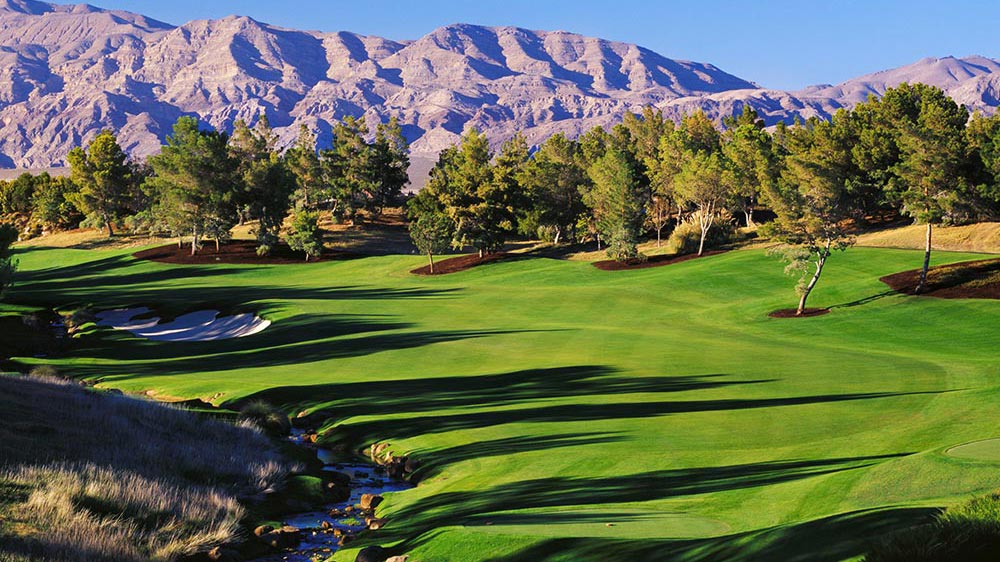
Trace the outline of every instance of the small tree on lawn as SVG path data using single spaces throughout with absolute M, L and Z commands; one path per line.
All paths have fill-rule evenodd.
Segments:
M 319 257 L 323 251 L 323 233 L 319 226 L 319 213 L 312 211 L 301 211 L 294 216 L 291 228 L 291 232 L 287 237 L 287 242 L 293 250 L 304 252 L 307 263 L 312 256 Z
M 789 132 L 789 153 L 781 179 L 770 186 L 769 201 L 778 216 L 776 220 L 761 227 L 761 233 L 785 245 L 772 251 L 789 262 L 785 273 L 800 276 L 796 289 L 799 299 L 796 315 L 805 313 L 807 300 L 819 280 L 828 259 L 836 251 L 842 251 L 854 244 L 853 221 L 857 214 L 857 205 L 850 196 L 850 185 L 856 175 L 851 156 L 851 147 L 854 143 L 847 124 L 848 116 L 844 111 L 837 113 L 832 122 L 811 122 L 806 126 L 797 127 Z
M 427 190 L 423 190 L 408 203 L 408 214 L 411 222 L 409 227 L 411 239 L 420 252 L 428 256 L 430 273 L 434 274 L 434 265 L 433 256 L 449 249 L 455 236 L 455 224 L 435 194 Z

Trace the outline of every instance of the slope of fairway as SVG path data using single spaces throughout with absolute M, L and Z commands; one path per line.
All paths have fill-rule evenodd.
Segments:
M 136 261 L 123 251 L 32 250 L 19 255 L 24 273 L 11 298 L 17 304 L 90 305 L 99 308 L 150 306 L 165 314 L 201 308 L 250 310 L 273 322 L 266 332 L 238 340 L 185 343 L 153 342 L 106 330 L 89 339 L 60 369 L 116 388 L 222 402 L 253 397 L 296 411 L 322 411 L 331 417 L 329 439 L 348 438 L 359 447 L 380 440 L 423 461 L 421 486 L 390 498 L 379 511 L 391 521 L 372 541 L 412 554 L 414 560 L 622 560 L 838 560 L 858 556 L 872 536 L 923 520 L 938 506 L 1000 485 L 999 464 L 945 455 L 952 446 L 1000 436 L 995 421 L 1000 410 L 1000 302 L 914 298 L 891 293 L 877 278 L 920 265 L 920 252 L 857 248 L 833 257 L 810 306 L 832 307 L 832 314 L 811 319 L 770 319 L 767 312 L 794 305 L 793 283 L 762 250 L 739 251 L 643 271 L 603 272 L 587 263 L 528 258 L 493 264 L 433 279 L 408 275 L 423 259 L 404 255 L 289 266 L 172 266 Z M 938 253 L 935 264 L 982 256 Z M 356 550 L 339 553 L 335 560 L 353 560 Z

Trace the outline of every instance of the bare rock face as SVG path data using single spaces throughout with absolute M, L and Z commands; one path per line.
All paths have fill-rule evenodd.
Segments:
M 825 117 L 907 80 L 937 84 L 970 108 L 991 112 L 1000 98 L 1000 62 L 982 57 L 926 59 L 909 66 L 865 76 L 836 86 L 814 86 L 795 93 L 764 89 L 708 64 L 670 59 L 641 47 L 568 33 L 458 24 L 446 26 L 414 41 L 397 41 L 345 32 L 325 33 L 282 29 L 244 17 L 190 22 L 177 28 L 134 13 L 98 9 L 88 5 L 64 6 L 29 0 L 0 0 L 0 168 L 37 168 L 61 165 L 70 148 L 88 142 L 103 128 L 115 129 L 125 149 L 140 157 L 156 153 L 178 116 L 194 114 L 213 127 L 229 131 L 237 119 L 251 121 L 264 112 L 285 143 L 292 141 L 302 123 L 317 131 L 321 144 L 329 141 L 333 123 L 349 115 L 378 120 L 398 117 L 410 142 L 415 166 L 425 172 L 435 155 L 471 127 L 484 131 L 495 145 L 520 130 L 534 144 L 559 131 L 573 136 L 594 126 L 615 124 L 625 114 L 653 104 L 672 118 L 701 108 L 717 121 L 752 104 L 769 124 L 814 116 Z

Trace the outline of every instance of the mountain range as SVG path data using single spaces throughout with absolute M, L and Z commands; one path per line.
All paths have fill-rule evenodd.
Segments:
M 192 114 L 216 128 L 230 130 L 237 118 L 251 122 L 265 113 L 285 143 L 292 141 L 302 123 L 316 131 L 322 144 L 329 141 L 333 123 L 347 115 L 365 116 L 372 122 L 398 116 L 409 140 L 416 167 L 422 168 L 470 127 L 477 127 L 496 144 L 519 130 L 534 144 L 559 131 L 573 136 L 596 125 L 609 125 L 651 104 L 673 118 L 701 108 L 717 121 L 749 104 L 770 124 L 815 116 L 824 117 L 905 81 L 935 84 L 972 109 L 991 113 L 1000 103 L 1000 61 L 984 57 L 925 59 L 904 67 L 867 75 L 836 85 L 819 85 L 792 92 L 767 89 L 706 63 L 671 59 L 639 46 L 564 32 L 458 24 L 442 27 L 417 40 L 394 40 L 351 33 L 290 30 L 238 16 L 174 26 L 134 13 L 101 9 L 88 5 L 54 5 L 34 0 L 0 0 L 0 168 L 35 168 L 61 165 L 69 149 L 86 143 L 103 128 L 115 129 L 124 148 L 139 157 L 156 152 L 178 117 Z

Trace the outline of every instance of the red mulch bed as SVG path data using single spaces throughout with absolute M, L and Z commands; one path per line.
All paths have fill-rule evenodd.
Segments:
M 683 262 L 699 258 L 722 254 L 729 250 L 714 250 L 705 252 L 700 256 L 696 254 L 672 255 L 659 255 L 651 256 L 644 260 L 636 260 L 628 262 L 621 262 L 614 260 L 605 260 L 591 263 L 593 266 L 605 271 L 611 271 L 630 270 L 664 266 Z
M 801 315 L 797 314 L 797 308 L 792 308 L 790 309 L 783 309 L 774 311 L 768 314 L 769 317 L 774 318 L 802 318 L 822 316 L 829 313 L 831 309 L 823 308 L 806 308 Z
M 184 265 L 227 264 L 305 264 L 305 254 L 293 250 L 285 244 L 280 244 L 272 248 L 271 254 L 267 256 L 258 256 L 256 252 L 258 245 L 256 241 L 248 240 L 236 240 L 222 245 L 217 253 L 213 242 L 205 243 L 197 254 L 192 256 L 189 242 L 179 249 L 175 243 L 134 253 L 133 257 L 164 263 Z M 357 257 L 349 253 L 328 251 L 321 257 L 311 257 L 308 263 L 345 259 Z
M 429 264 L 411 271 L 410 273 L 418 275 L 441 275 L 463 271 L 483 264 L 500 261 L 509 257 L 508 253 L 500 253 L 488 254 L 480 258 L 477 254 L 449 258 L 434 262 L 434 274 L 431 273 Z
M 1000 259 L 988 259 L 933 267 L 929 269 L 927 286 L 921 296 L 951 299 L 1000 299 Z M 879 279 L 896 292 L 912 295 L 919 281 L 920 269 L 896 273 Z

